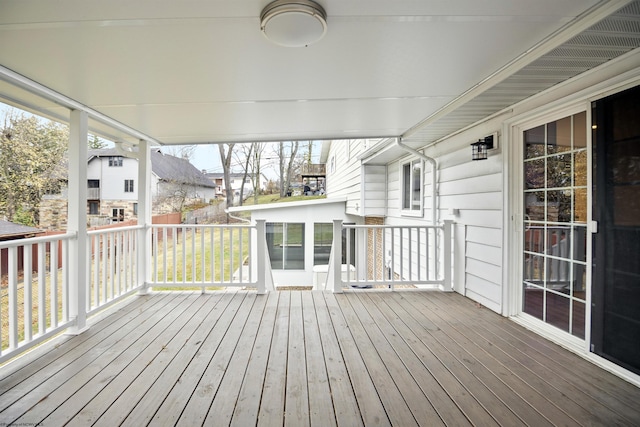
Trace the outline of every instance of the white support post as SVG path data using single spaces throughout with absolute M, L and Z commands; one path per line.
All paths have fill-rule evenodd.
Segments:
M 266 250 L 266 240 L 265 236 L 266 228 L 264 218 L 256 220 L 257 243 L 256 247 L 257 259 L 257 281 L 256 285 L 258 294 L 266 294 L 266 260 L 264 255 Z
M 334 293 L 343 293 L 342 278 L 342 220 L 333 220 L 333 243 L 332 248 L 333 260 L 332 269 L 327 276 L 328 283 L 327 284 L 327 288 L 332 282 L 333 286 L 332 288 Z
M 74 326 L 69 329 L 70 334 L 80 334 L 87 328 L 86 324 L 87 310 L 86 302 L 88 281 L 87 276 L 88 249 L 87 244 L 87 172 L 88 150 L 88 114 L 84 111 L 72 110 L 70 116 L 69 143 L 68 198 L 68 223 L 67 232 L 76 234 L 77 238 L 71 241 L 69 247 L 69 298 L 70 302 L 69 313 L 71 319 L 75 321 Z
M 442 245 L 443 265 L 444 270 L 443 273 L 443 291 L 448 292 L 452 292 L 452 238 L 453 220 L 445 220 L 443 228 L 443 241 Z
M 150 142 L 140 139 L 137 153 L 138 165 L 138 225 L 143 225 L 142 229 L 138 230 L 138 243 L 136 252 L 137 256 L 137 286 L 143 285 L 138 294 L 146 294 L 148 291 L 147 285 L 150 279 L 151 255 L 151 235 L 152 215 L 151 192 L 151 159 Z

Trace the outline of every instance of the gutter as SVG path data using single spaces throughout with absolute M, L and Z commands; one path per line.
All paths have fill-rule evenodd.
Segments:
M 431 183 L 431 221 L 433 225 L 437 225 L 437 221 L 438 213 L 436 209 L 437 207 L 437 188 L 436 184 L 437 174 L 437 163 L 435 159 L 431 157 L 425 155 L 421 152 L 414 149 L 404 144 L 401 137 L 397 137 L 395 141 L 395 145 L 407 152 L 415 155 L 427 162 L 431 164 L 431 176 L 432 174 Z

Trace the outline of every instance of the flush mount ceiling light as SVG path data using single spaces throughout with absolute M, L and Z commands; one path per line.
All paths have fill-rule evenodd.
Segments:
M 318 41 L 325 35 L 327 27 L 326 13 L 320 5 L 310 0 L 275 0 L 266 6 L 261 13 L 261 30 L 267 39 L 278 45 L 289 47 L 305 47 Z

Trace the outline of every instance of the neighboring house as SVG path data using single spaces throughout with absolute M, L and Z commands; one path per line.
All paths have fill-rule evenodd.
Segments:
M 138 186 L 138 164 L 136 159 L 122 156 L 114 147 L 110 149 L 90 150 L 88 155 L 87 178 L 87 208 L 91 225 L 101 225 L 133 219 L 137 217 Z M 152 176 L 151 189 L 154 213 L 165 213 L 177 211 L 186 203 L 198 200 L 206 203 L 215 198 L 215 186 L 202 173 L 186 159 L 164 154 L 157 148 L 151 151 Z M 59 195 L 45 195 L 41 204 L 40 225 L 47 229 L 66 229 L 66 197 L 67 189 L 64 184 Z
M 231 187 L 234 193 L 234 196 L 239 196 L 243 181 L 244 179 L 244 193 L 245 197 L 253 193 L 253 187 L 251 174 L 247 174 L 246 179 L 244 173 L 230 173 Z M 226 188 L 224 180 L 224 173 L 205 173 L 206 177 L 215 185 L 216 197 L 226 197 Z M 264 189 L 266 184 L 264 176 L 260 177 L 258 188 Z

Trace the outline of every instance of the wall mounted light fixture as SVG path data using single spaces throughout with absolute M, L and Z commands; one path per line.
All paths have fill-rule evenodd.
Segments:
M 488 158 L 488 150 L 494 148 L 494 136 L 490 135 L 482 139 L 480 139 L 476 142 L 471 144 L 472 150 L 472 160 L 484 160 Z

